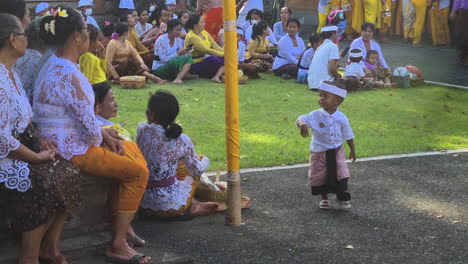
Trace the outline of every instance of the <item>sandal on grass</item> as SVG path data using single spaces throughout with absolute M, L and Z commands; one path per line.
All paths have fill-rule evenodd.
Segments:
M 146 246 L 146 241 L 137 235 L 133 236 L 127 235 L 127 242 L 131 244 L 132 244 L 133 247 L 142 247 Z
M 135 254 L 131 259 L 127 260 L 122 259 L 117 257 L 106 256 L 106 262 L 114 263 L 119 264 L 141 264 L 143 259 L 147 257 L 143 254 Z M 150 261 L 146 263 L 152 263 L 150 259 Z

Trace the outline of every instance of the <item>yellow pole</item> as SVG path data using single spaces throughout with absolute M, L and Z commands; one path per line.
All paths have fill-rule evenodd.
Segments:
M 225 47 L 224 51 L 225 71 L 225 107 L 226 139 L 227 163 L 228 178 L 227 199 L 228 209 L 225 224 L 231 226 L 241 226 L 241 203 L 240 176 L 239 172 L 240 168 L 240 147 L 239 124 L 239 107 L 238 84 L 238 70 L 237 66 L 238 62 L 237 49 L 237 36 L 235 0 L 223 0 L 224 16 L 224 29 Z

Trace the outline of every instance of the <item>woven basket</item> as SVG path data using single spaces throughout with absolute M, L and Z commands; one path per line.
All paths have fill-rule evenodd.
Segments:
M 124 76 L 126 77 L 121 77 L 119 81 L 122 86 L 122 88 L 129 89 L 139 89 L 143 88 L 146 84 L 146 78 L 143 76 Z
M 195 196 L 201 201 L 223 202 L 227 201 L 227 194 L 226 190 L 215 190 L 206 184 L 202 182 L 201 181 L 195 192 Z

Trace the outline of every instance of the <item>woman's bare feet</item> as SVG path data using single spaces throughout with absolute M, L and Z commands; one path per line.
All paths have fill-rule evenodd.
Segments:
M 172 82 L 172 83 L 176 85 L 184 85 L 183 81 L 178 79 L 177 79 Z
M 18 261 L 19 264 L 39 264 L 39 260 L 38 260 L 36 256 L 36 258 L 30 257 L 21 257 L 21 255 Z
M 192 204 L 190 207 L 190 214 L 194 216 L 204 216 L 211 215 L 215 213 L 219 205 L 218 203 L 210 202 L 201 202 L 194 200 L 192 200 Z
M 221 83 L 222 83 L 222 79 L 221 81 L 220 77 L 215 77 L 211 79 L 212 82 Z
M 130 226 L 127 232 L 127 241 L 131 243 L 135 247 L 142 247 L 146 246 L 146 241 L 137 235 L 134 231 L 131 225 Z
M 122 261 L 129 261 L 136 256 L 140 254 L 129 246 L 126 242 L 124 242 L 119 245 L 117 245 L 114 241 L 113 245 L 106 250 L 105 254 L 110 260 L 112 259 Z M 141 258 L 138 264 L 146 264 L 151 263 L 151 258 L 146 256 Z

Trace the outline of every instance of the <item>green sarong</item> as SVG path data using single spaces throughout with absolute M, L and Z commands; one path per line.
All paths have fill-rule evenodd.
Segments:
M 185 64 L 193 64 L 193 60 L 191 56 L 184 56 L 182 57 L 177 57 L 171 60 L 162 66 L 153 71 L 153 74 L 159 77 L 160 78 L 167 80 L 174 80 L 182 69 Z

